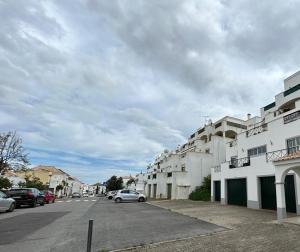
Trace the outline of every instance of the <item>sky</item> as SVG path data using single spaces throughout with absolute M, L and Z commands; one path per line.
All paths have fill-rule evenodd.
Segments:
M 173 149 L 179 144 L 183 144 L 190 134 L 205 123 L 205 116 L 215 121 L 226 115 L 245 119 L 247 113 L 259 116 L 259 108 L 272 102 L 275 95 L 283 90 L 283 79 L 300 69 L 300 14 L 300 2 L 289 0 L 244 1 L 210 0 L 119 0 L 110 1 L 104 0 L 68 0 L 60 1 L 0 0 L 0 132 L 16 130 L 29 154 L 31 166 L 42 164 L 58 166 L 86 183 L 103 182 L 112 175 L 133 175 L 141 171 L 164 149 Z

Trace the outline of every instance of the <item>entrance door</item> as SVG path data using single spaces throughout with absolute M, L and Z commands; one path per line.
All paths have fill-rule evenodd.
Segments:
M 276 195 L 275 176 L 271 176 L 267 177 L 262 177 L 260 178 L 261 192 L 261 205 L 262 209 L 268 209 L 275 210 L 277 209 L 276 196 Z
M 231 180 L 227 180 L 227 188 L 228 204 L 244 206 L 247 206 L 247 190 L 246 185 L 247 187 L 246 179 L 229 179 Z
M 148 187 L 148 198 L 151 198 L 151 184 L 149 184 Z
M 296 213 L 296 203 L 295 190 L 294 179 L 294 175 L 287 175 L 285 178 L 285 192 L 286 206 L 286 210 L 287 212 L 291 212 Z
M 218 181 L 214 181 L 214 199 L 215 201 L 219 201 L 220 203 L 221 197 L 221 192 L 220 183 L 222 182 Z
M 167 184 L 167 199 L 171 199 L 172 195 L 172 184 Z
M 153 187 L 153 198 L 156 199 L 157 188 L 157 184 L 154 184 Z

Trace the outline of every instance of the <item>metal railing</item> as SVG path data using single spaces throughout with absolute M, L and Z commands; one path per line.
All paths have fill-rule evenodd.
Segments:
M 248 130 L 247 132 L 246 130 L 246 136 L 249 137 L 253 135 L 256 135 L 268 130 L 268 126 L 265 122 L 264 124 L 260 125 Z
M 251 162 L 250 161 L 250 157 L 243 157 L 245 158 L 235 159 L 231 160 L 229 163 L 229 167 L 230 169 L 237 168 L 241 167 L 250 166 Z
M 292 154 L 300 150 L 299 146 L 294 146 L 296 147 L 292 147 L 285 149 L 279 150 L 266 153 L 266 162 L 279 160 L 280 159 Z

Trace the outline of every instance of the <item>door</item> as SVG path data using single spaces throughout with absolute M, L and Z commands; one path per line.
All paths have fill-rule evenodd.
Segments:
M 287 212 L 291 212 L 296 213 L 296 203 L 295 190 L 294 179 L 294 175 L 287 175 L 285 178 L 285 192 L 286 206 L 286 210 Z
M 157 188 L 157 184 L 154 184 L 153 187 L 153 198 L 156 199 Z
M 229 179 L 231 180 L 227 180 L 227 188 L 228 204 L 243 206 L 247 206 L 247 186 L 246 179 Z
M 220 202 L 221 198 L 221 192 L 220 183 L 222 182 L 218 181 L 214 181 L 214 200 Z
M 172 184 L 170 183 L 171 184 L 167 184 L 167 199 L 171 199 L 172 195 Z
M 148 187 L 148 198 L 151 198 L 151 184 L 149 184 Z
M 121 192 L 122 196 L 122 200 L 126 201 L 131 200 L 130 197 L 130 195 L 129 190 L 122 190 Z
M 276 210 L 277 208 L 276 195 L 275 176 L 270 176 L 268 177 L 261 177 L 260 180 L 261 200 L 261 208 L 263 209 L 267 209 Z
M 135 191 L 130 190 L 130 194 L 129 192 L 130 196 L 130 200 L 135 201 L 137 201 L 139 197 L 139 193 Z

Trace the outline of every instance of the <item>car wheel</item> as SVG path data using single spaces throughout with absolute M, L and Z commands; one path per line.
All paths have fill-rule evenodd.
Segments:
M 116 198 L 115 201 L 117 203 L 121 203 L 122 201 L 122 199 L 120 198 Z
M 11 207 L 6 211 L 9 212 L 13 212 L 16 207 L 16 205 L 17 204 L 13 203 L 9 206 Z
M 111 200 L 112 198 L 112 196 L 109 196 L 108 199 Z
M 145 198 L 144 197 L 140 197 L 138 201 L 140 202 L 144 202 L 145 200 Z
M 40 206 L 44 206 L 45 202 L 44 201 L 40 203 Z
M 31 206 L 33 208 L 35 208 L 37 204 L 37 202 L 38 201 L 34 200 Z
M 55 199 L 54 200 L 53 198 L 52 203 L 55 203 Z

